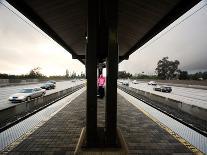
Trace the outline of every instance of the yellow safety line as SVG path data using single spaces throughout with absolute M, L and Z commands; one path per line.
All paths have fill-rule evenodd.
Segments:
M 155 118 L 148 113 L 143 109 L 139 107 L 136 106 L 139 110 L 143 112 L 143 113 L 157 124 L 166 131 L 170 134 L 176 139 L 180 142 L 190 150 L 197 155 L 204 155 L 204 153 L 203 153 L 197 148 L 191 144 L 179 135 L 173 131 L 165 125 Z

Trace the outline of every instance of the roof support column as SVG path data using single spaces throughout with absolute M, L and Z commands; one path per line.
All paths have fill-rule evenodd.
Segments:
M 116 146 L 117 142 L 117 137 L 116 139 L 117 133 L 116 134 L 117 128 L 117 87 L 118 67 L 119 58 L 118 55 L 118 51 L 117 30 L 117 15 L 118 1 L 116 0 L 108 0 L 107 3 L 108 9 L 107 13 L 108 21 L 108 49 L 107 66 L 106 64 L 107 70 L 106 93 L 106 120 L 105 124 L 106 130 L 106 140 L 108 145 L 111 146 Z
M 102 73 L 103 75 L 103 68 L 100 64 L 100 66 L 98 66 L 98 76 L 99 78 Z
M 98 1 L 88 0 L 88 36 L 87 41 L 88 41 L 87 45 L 86 56 L 86 70 L 87 86 L 87 90 L 86 119 L 86 143 L 87 147 L 92 147 L 96 146 L 97 138 L 97 61 L 98 41 L 98 7 Z

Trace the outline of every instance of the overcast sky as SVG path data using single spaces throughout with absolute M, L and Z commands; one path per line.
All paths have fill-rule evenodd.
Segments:
M 1 4 L 0 5 L 0 73 L 17 74 L 26 74 L 33 68 L 38 66 L 42 68 L 41 72 L 46 75 L 64 75 L 67 68 L 71 72 L 75 71 L 79 73 L 86 71 L 84 65 L 77 60 L 73 60 L 69 53 L 51 39 L 37 29 L 25 22 Z M 207 71 L 207 0 L 204 0 L 177 21 L 169 26 L 165 31 L 161 33 L 144 46 L 132 54 L 128 60 L 121 63 L 118 70 L 125 70 L 131 73 L 140 73 L 144 71 L 147 74 L 153 74 L 156 67 L 157 62 L 167 55 L 171 61 L 176 59 L 180 61 L 180 69 L 190 71 L 188 72 Z M 12 9 L 4 0 L 0 0 L 0 2 Z M 23 16 L 20 17 L 28 22 Z
M 179 68 L 182 70 L 186 70 L 192 73 L 200 71 L 207 71 L 207 0 L 204 0 L 172 24 L 157 36 L 131 55 L 128 60 L 123 61 L 120 65 L 119 70 L 125 70 L 131 73 L 138 73 L 145 72 L 146 74 L 150 74 L 154 73 L 158 61 L 164 57 L 168 56 L 170 60 L 179 60 L 180 62 Z
M 46 75 L 65 75 L 66 70 L 67 68 L 71 74 L 75 70 L 79 75 L 81 72 L 85 72 L 85 66 L 77 60 L 73 59 L 72 58 L 71 54 L 64 49 L 38 29 L 33 27 L 34 25 L 27 24 L 28 20 L 26 20 L 22 15 L 21 18 L 18 17 L 13 13 L 2 5 L 0 3 L 0 19 L 1 17 L 0 24 L 0 73 L 17 74 L 27 74 L 31 69 L 39 66 L 41 68 L 41 72 Z M 9 4 L 3 0 L 0 1 L 11 9 L 13 8 Z

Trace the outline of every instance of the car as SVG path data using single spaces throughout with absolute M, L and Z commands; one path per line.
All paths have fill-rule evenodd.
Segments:
M 132 83 L 134 84 L 138 84 L 140 83 L 136 80 L 133 80 Z
M 20 102 L 29 101 L 34 98 L 41 97 L 39 96 L 44 96 L 46 92 L 45 89 L 37 88 L 25 88 L 21 90 L 17 93 L 10 96 L 9 99 L 10 102 Z
M 118 83 L 121 84 L 124 82 L 122 80 L 118 80 Z
M 147 85 L 155 85 L 156 87 L 157 83 L 155 81 L 151 81 L 147 83 L 149 84 Z
M 41 88 L 44 89 L 48 90 L 52 89 L 56 89 L 54 88 L 56 87 L 54 83 L 46 83 L 42 85 Z
M 129 81 L 124 81 L 123 80 L 122 85 L 129 86 Z
M 153 88 L 155 91 L 166 92 L 170 93 L 172 90 L 173 89 L 169 86 L 157 86 Z
M 56 84 L 56 81 L 52 80 L 48 80 L 50 81 L 47 81 L 47 83 L 51 83 Z

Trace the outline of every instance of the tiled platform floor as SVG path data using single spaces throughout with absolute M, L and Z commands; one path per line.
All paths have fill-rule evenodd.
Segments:
M 85 113 L 86 105 L 85 100 L 86 94 L 85 92 L 78 97 L 59 112 L 55 115 L 48 121 L 29 136 L 23 141 L 15 148 L 8 153 L 11 154 L 21 154 L 19 155 L 28 154 L 56 154 L 60 155 L 69 154 L 73 154 L 81 132 L 81 130 L 85 125 Z M 184 145 L 180 143 L 173 137 L 149 118 L 122 97 L 123 96 L 118 95 L 118 127 L 120 128 L 128 146 L 129 154 L 139 154 L 166 155 L 170 154 L 179 155 L 188 155 L 193 154 Z M 98 99 L 98 126 L 104 126 L 104 100 Z

